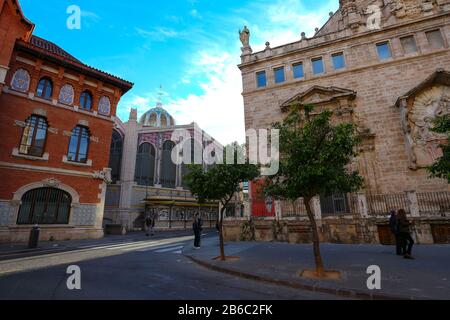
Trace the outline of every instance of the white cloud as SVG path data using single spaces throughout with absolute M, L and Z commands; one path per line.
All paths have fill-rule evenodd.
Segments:
M 193 17 L 196 18 L 201 18 L 201 16 L 198 11 L 199 10 L 193 9 L 188 13 Z
M 322 27 L 329 17 L 328 13 L 337 9 L 339 3 L 335 0 L 330 0 L 320 7 L 315 7 L 307 8 L 303 1 L 299 0 L 280 0 L 270 5 L 259 2 L 254 4 L 253 11 L 264 13 L 260 19 L 254 19 L 248 22 L 253 36 L 251 40 L 254 51 L 264 50 L 265 42 L 269 41 L 272 47 L 274 47 L 300 40 L 302 31 L 309 37 L 314 36 L 314 29 Z
M 151 30 L 145 30 L 141 28 L 136 27 L 135 30 L 139 35 L 145 38 L 147 38 L 154 41 L 165 41 L 166 39 L 173 38 L 179 36 L 178 32 L 172 29 L 164 27 L 161 27 L 155 28 Z
M 178 124 L 187 124 L 194 121 L 209 134 L 223 144 L 238 141 L 242 143 L 245 139 L 244 109 L 242 94 L 242 80 L 240 72 L 236 65 L 240 63 L 240 46 L 237 29 L 245 24 L 251 29 L 251 43 L 254 51 L 263 50 L 265 41 L 270 41 L 272 47 L 300 40 L 300 32 L 306 32 L 309 36 L 313 35 L 315 27 L 320 27 L 328 20 L 328 12 L 337 9 L 337 0 L 331 0 L 321 8 L 311 8 L 307 10 L 301 0 L 279 0 L 271 4 L 260 1 L 255 1 L 247 7 L 238 9 L 235 15 L 226 17 L 220 16 L 205 16 L 204 18 L 219 24 L 218 32 L 207 32 L 203 30 L 185 30 L 194 48 L 193 53 L 187 60 L 189 66 L 180 77 L 179 84 L 197 85 L 203 92 L 199 94 L 191 94 L 183 98 L 169 100 L 164 107 L 174 116 Z M 142 96 L 132 96 L 122 103 L 128 112 L 131 107 L 138 108 L 139 116 L 154 105 L 157 98 L 155 93 L 149 93 Z M 155 36 L 153 31 L 140 30 L 141 35 L 151 37 Z M 167 29 L 166 37 L 177 36 Z
M 81 17 L 86 18 L 88 18 L 94 21 L 94 22 L 98 22 L 101 19 L 100 16 L 93 12 L 85 10 L 82 10 L 81 13 Z
M 212 52 L 202 51 L 192 57 L 191 67 L 186 78 L 181 81 L 191 82 L 195 79 L 202 78 L 198 84 L 204 92 L 198 95 L 191 94 L 184 98 L 170 99 L 170 93 L 164 93 L 168 100 L 163 107 L 175 118 L 178 125 L 195 122 L 210 135 L 223 144 L 235 141 L 243 142 L 245 138 L 245 132 L 243 103 L 241 94 L 242 90 L 240 70 L 235 66 L 239 61 L 233 56 L 225 52 Z M 137 108 L 139 117 L 154 105 L 157 100 L 157 91 L 140 96 L 136 95 L 127 95 L 122 101 L 121 111 L 129 113 L 131 108 Z M 129 115 L 120 114 L 122 119 L 127 119 Z
M 240 70 L 236 67 L 237 62 L 235 57 L 227 53 L 220 53 L 216 54 L 205 51 L 201 51 L 198 56 L 198 60 L 193 61 L 193 66 L 190 73 L 193 77 L 196 73 L 203 74 L 204 80 L 199 84 L 203 90 L 203 94 L 197 95 L 192 94 L 184 98 L 169 101 L 165 107 L 175 118 L 179 124 L 183 124 L 195 122 L 205 131 L 220 142 L 224 144 L 236 141 L 243 142 L 245 138 L 244 112 L 242 98 L 240 94 L 242 90 Z

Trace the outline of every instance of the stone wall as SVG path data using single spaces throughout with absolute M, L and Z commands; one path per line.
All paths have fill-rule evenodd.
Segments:
M 228 220 L 224 222 L 224 236 L 226 241 L 264 241 L 268 242 L 273 241 L 293 243 L 311 243 L 312 236 L 309 222 L 303 219 L 293 220 L 279 220 L 266 218 L 251 221 L 247 220 Z M 334 243 L 357 244 L 380 244 L 379 232 L 383 230 L 388 230 L 388 218 L 355 219 L 329 218 L 318 221 L 321 242 Z M 448 225 L 450 228 L 450 221 L 447 219 L 414 218 L 410 221 L 413 224 L 411 232 L 413 237 L 418 244 L 435 244 L 431 230 L 433 225 Z

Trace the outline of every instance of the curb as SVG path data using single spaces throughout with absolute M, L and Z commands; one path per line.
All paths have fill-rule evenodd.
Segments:
M 195 263 L 211 270 L 239 277 L 246 279 L 258 281 L 281 286 L 315 292 L 331 294 L 336 295 L 341 297 L 365 300 L 415 300 L 422 299 L 409 296 L 404 296 L 384 294 L 370 293 L 355 289 L 337 288 L 332 288 L 300 283 L 295 283 L 284 280 L 279 280 L 267 277 L 249 273 L 247 273 L 234 269 L 221 267 L 193 257 L 193 256 L 182 254 Z

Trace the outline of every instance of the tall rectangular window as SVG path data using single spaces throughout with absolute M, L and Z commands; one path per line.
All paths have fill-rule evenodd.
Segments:
M 400 38 L 404 53 L 407 54 L 414 53 L 418 51 L 417 45 L 415 40 L 414 36 L 408 36 Z
M 265 71 L 261 71 L 256 73 L 257 83 L 257 88 L 266 87 L 267 83 L 266 77 L 266 73 Z
M 293 73 L 294 79 L 304 78 L 304 73 L 303 64 L 301 63 L 295 63 L 297 64 L 293 64 Z
M 316 59 L 312 59 L 312 63 L 313 73 L 314 75 L 319 74 L 325 73 L 324 72 L 324 66 L 323 59 L 321 58 L 314 58 Z
M 345 61 L 344 56 L 342 52 L 338 53 L 332 54 L 332 58 L 333 66 L 335 70 L 341 69 L 345 67 Z
M 275 68 L 274 71 L 275 83 L 282 83 L 286 80 L 285 79 L 284 67 L 278 67 L 280 68 Z
M 391 51 L 390 47 L 389 42 L 385 41 L 387 42 L 380 43 L 376 45 L 379 58 L 382 60 L 388 59 L 392 57 Z
M 38 157 L 42 157 L 44 150 L 46 140 L 47 132 L 48 125 L 46 119 L 40 116 L 34 115 L 27 119 L 26 124 L 23 130 L 21 142 L 20 147 L 20 153 L 26 155 Z
M 435 30 L 427 32 L 426 31 L 426 36 L 431 47 L 436 49 L 443 48 L 444 46 L 444 41 L 441 34 L 440 30 Z
M 67 161 L 82 163 L 87 163 L 88 159 L 88 151 L 90 136 L 89 129 L 78 125 L 73 129 L 69 144 L 69 149 L 67 157 Z

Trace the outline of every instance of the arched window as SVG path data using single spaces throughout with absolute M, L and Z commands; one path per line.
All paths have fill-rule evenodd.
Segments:
M 74 89 L 72 85 L 68 84 L 66 84 L 60 89 L 59 98 L 58 97 L 59 102 L 64 103 L 62 104 L 72 105 L 74 101 Z
M 22 92 L 26 92 L 29 90 L 30 80 L 30 76 L 27 70 L 23 69 L 18 69 L 14 74 L 12 79 L 11 84 L 12 89 L 18 91 Z
M 155 163 L 156 151 L 153 145 L 149 143 L 144 143 L 139 146 L 137 155 L 136 164 L 135 175 L 135 179 L 138 185 L 153 186 L 154 184 Z
M 80 97 L 80 107 L 83 109 L 87 110 L 91 110 L 92 104 L 92 96 L 90 92 L 88 91 L 83 91 Z
M 36 94 L 38 97 L 46 99 L 50 99 L 52 97 L 53 85 L 51 79 L 47 77 L 44 77 L 43 79 L 42 77 L 38 84 Z
M 167 121 L 167 116 L 165 114 L 161 114 L 160 118 L 161 126 L 162 127 L 166 127 L 168 126 Z
M 45 118 L 37 115 L 33 115 L 28 118 L 24 127 L 21 140 L 19 153 L 21 154 L 39 157 L 43 156 L 46 140 L 48 124 Z
M 190 142 L 190 164 L 201 164 L 203 161 L 203 149 L 201 144 L 195 140 L 194 139 L 190 139 L 190 140 L 185 141 L 183 147 L 183 153 L 189 151 L 188 143 L 189 144 Z M 190 173 L 189 164 L 183 161 L 182 168 L 182 186 L 187 190 L 187 186 L 186 182 L 185 177 Z M 201 163 L 196 163 L 196 159 L 197 160 L 201 161 Z M 200 153 L 195 158 L 196 152 Z M 184 153 L 183 156 L 184 158 Z
M 152 113 L 150 116 L 149 125 L 152 126 L 157 126 L 157 115 L 156 113 Z
M 163 187 L 168 188 L 175 188 L 176 180 L 176 165 L 173 163 L 171 155 L 173 149 L 175 145 L 172 141 L 166 141 L 163 145 L 162 159 L 161 168 L 161 183 Z
M 68 161 L 82 163 L 86 163 L 88 159 L 88 153 L 90 134 L 88 128 L 79 125 L 72 130 L 72 134 L 70 140 L 68 153 L 67 157 Z
M 111 174 L 112 178 L 112 182 L 115 183 L 119 180 L 120 180 L 121 169 L 121 165 L 123 146 L 123 139 L 119 132 L 115 130 L 113 130 L 111 146 L 110 151 L 110 155 L 109 166 L 112 170 Z
M 22 198 L 18 216 L 17 224 L 21 225 L 42 224 L 68 224 L 72 199 L 69 193 L 59 189 L 53 188 L 40 188 L 31 190 L 24 194 Z
M 98 112 L 103 115 L 109 115 L 111 110 L 111 103 L 109 98 L 105 96 L 102 96 L 99 101 Z

